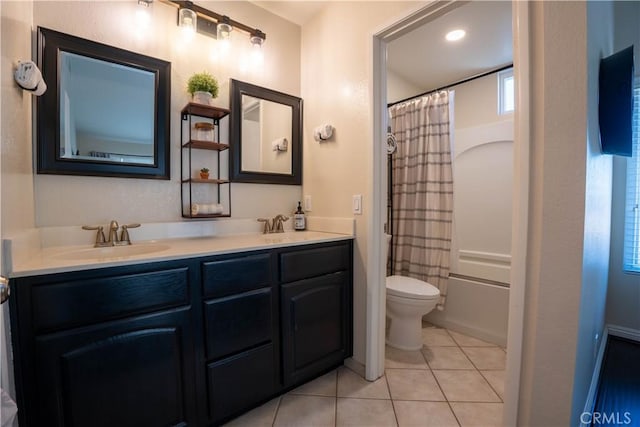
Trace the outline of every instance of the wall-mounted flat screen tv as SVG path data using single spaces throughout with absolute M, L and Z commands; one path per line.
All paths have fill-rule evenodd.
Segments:
M 631 157 L 632 153 L 632 124 L 634 59 L 633 45 L 606 58 L 601 59 L 599 73 L 599 120 L 601 151 L 604 153 Z

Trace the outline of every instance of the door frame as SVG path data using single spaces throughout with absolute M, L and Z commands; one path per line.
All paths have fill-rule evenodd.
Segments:
M 385 222 L 386 184 L 386 155 L 385 142 L 387 121 L 386 94 L 386 44 L 391 41 L 419 27 L 468 2 L 464 1 L 434 1 L 401 19 L 392 21 L 371 33 L 370 62 L 373 66 L 369 69 L 372 128 L 372 180 L 370 208 L 371 216 L 368 227 L 367 260 L 367 285 L 366 356 L 365 379 L 372 381 L 384 374 L 386 309 L 385 264 L 382 260 L 385 242 L 382 230 Z M 530 72 L 529 2 L 513 0 L 512 4 L 513 56 L 516 96 L 516 110 L 514 116 L 514 177 L 512 211 L 512 259 L 511 263 L 507 355 L 503 425 L 517 425 L 524 321 L 527 243 L 528 237 L 530 130 Z

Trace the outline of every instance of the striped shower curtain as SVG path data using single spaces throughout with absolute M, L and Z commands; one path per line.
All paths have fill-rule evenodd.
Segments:
M 443 91 L 389 107 L 391 127 L 397 141 L 397 150 L 393 156 L 392 183 L 393 274 L 412 277 L 429 282 L 440 290 L 441 297 L 437 308 L 443 310 L 446 297 L 449 270 L 453 209 L 453 183 L 449 109 L 449 91 Z

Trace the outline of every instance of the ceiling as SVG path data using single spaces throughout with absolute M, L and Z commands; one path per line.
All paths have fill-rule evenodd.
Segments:
M 511 1 L 474 1 L 457 8 L 443 16 L 416 29 L 389 43 L 387 53 L 387 67 L 408 82 L 426 91 L 442 87 L 461 80 L 511 63 L 513 58 L 512 43 Z M 466 37 L 456 42 L 447 42 L 444 37 L 447 32 L 458 28 L 466 30 Z
M 441 87 L 478 74 L 512 63 L 512 38 L 511 1 L 472 1 L 404 35 L 388 44 L 387 63 L 389 69 L 408 82 L 424 91 Z M 252 3 L 301 26 L 322 10 L 331 0 L 319 1 L 294 0 L 282 1 L 256 0 Z M 463 28 L 467 33 L 465 38 L 455 43 L 448 42 L 443 38 L 447 32 L 457 28 Z

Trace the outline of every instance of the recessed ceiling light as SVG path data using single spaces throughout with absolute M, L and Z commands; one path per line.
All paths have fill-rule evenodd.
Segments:
M 447 33 L 445 37 L 447 41 L 457 41 L 465 37 L 466 32 L 464 30 L 460 29 L 456 29 Z

